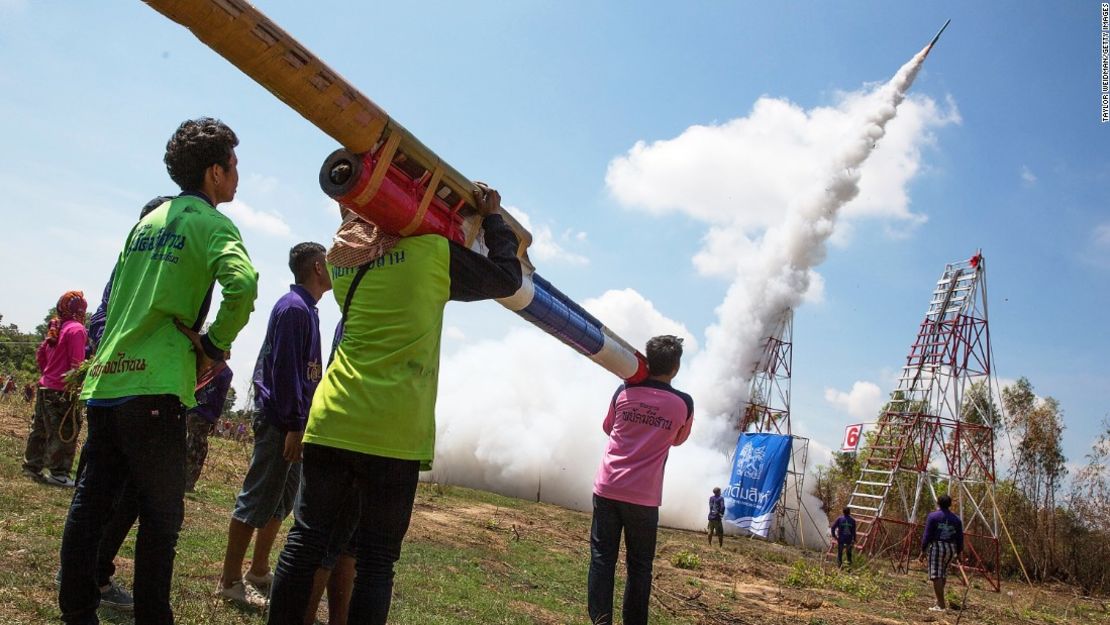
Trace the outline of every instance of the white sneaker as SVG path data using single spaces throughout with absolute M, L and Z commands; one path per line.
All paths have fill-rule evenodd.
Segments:
M 225 588 L 219 588 L 216 594 L 220 597 L 242 607 L 262 610 L 266 608 L 268 602 L 267 598 L 252 586 L 245 584 L 243 580 L 238 580 L 229 587 Z
M 70 488 L 75 487 L 75 482 L 67 476 L 50 474 L 50 476 L 45 479 L 45 483 L 49 485 L 58 486 L 66 488 Z
M 244 576 L 244 580 L 252 585 L 260 591 L 268 592 L 273 583 L 274 578 L 273 571 L 268 571 L 264 576 L 254 576 L 249 570 Z
M 931 607 L 930 606 L 929 611 L 934 612 L 942 612 L 946 611 L 946 609 L 936 605 L 935 605 Z

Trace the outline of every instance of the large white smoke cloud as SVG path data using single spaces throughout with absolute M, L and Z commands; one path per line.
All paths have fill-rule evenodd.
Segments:
M 926 218 L 910 210 L 906 185 L 922 168 L 922 148 L 933 142 L 932 129 L 960 121 L 952 101 L 943 109 L 927 96 L 902 100 L 922 60 L 920 54 L 887 83 L 839 95 L 836 105 L 805 110 L 782 99 L 759 98 L 749 115 L 719 125 L 691 127 L 674 139 L 639 143 L 611 162 L 606 179 L 614 198 L 631 208 L 655 214 L 678 211 L 708 225 L 703 247 L 692 261 L 703 274 L 723 277 L 731 283 L 700 348 L 684 325 L 661 314 L 652 303 L 633 291 L 612 291 L 583 305 L 632 344 L 640 346 L 652 334 L 671 333 L 687 337 L 686 366 L 674 383 L 695 396 L 696 418 L 690 441 L 673 451 L 668 463 L 661 520 L 666 525 L 695 528 L 704 526 L 705 500 L 712 485 L 724 485 L 729 469 L 727 455 L 735 441 L 734 416 L 745 399 L 752 367 L 775 318 L 784 310 L 820 296 L 821 278 L 813 269 L 823 260 L 838 217 L 879 218 L 911 228 Z M 514 329 L 502 340 L 469 345 L 444 361 L 441 382 L 436 470 L 430 477 L 589 510 L 592 481 L 605 441 L 599 426 L 617 381 L 593 364 L 535 329 Z

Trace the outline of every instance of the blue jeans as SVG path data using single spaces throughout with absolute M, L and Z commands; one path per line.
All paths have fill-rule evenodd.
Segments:
M 100 598 L 97 579 L 99 545 L 122 490 L 130 482 L 137 494 L 139 526 L 136 543 L 134 579 L 135 621 L 144 625 L 173 625 L 173 615 L 169 600 L 176 544 L 183 518 L 185 435 L 184 408 L 175 396 L 141 396 L 115 407 L 88 407 L 88 438 L 82 451 L 83 472 L 77 484 L 66 522 L 61 547 L 61 584 L 58 600 L 65 623 L 94 624 L 99 622 L 96 613 Z
M 591 622 L 597 625 L 612 625 L 613 618 L 614 577 L 622 530 L 625 538 L 627 576 L 623 605 L 623 625 L 645 625 L 648 621 L 648 612 L 658 524 L 658 508 L 633 504 L 605 498 L 594 494 L 593 499 L 593 516 L 590 539 L 591 557 L 588 579 L 588 611 Z
M 395 564 L 400 555 L 402 542 L 409 525 L 419 473 L 419 462 L 382 457 L 313 444 L 305 444 L 303 453 L 301 494 L 295 512 L 295 521 L 279 558 L 271 594 L 268 623 L 272 625 L 302 625 L 314 576 L 324 558 L 336 532 L 342 532 L 343 519 L 337 514 L 351 498 L 357 498 L 361 511 L 355 538 L 356 550 L 356 574 L 348 622 L 371 625 L 384 625 L 390 608 Z

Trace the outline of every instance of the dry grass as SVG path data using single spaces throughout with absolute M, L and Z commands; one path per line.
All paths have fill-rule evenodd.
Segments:
M 728 538 L 723 549 L 707 546 L 703 534 L 665 529 L 660 532 L 654 582 L 652 622 L 656 624 L 885 624 L 927 622 L 980 624 L 1039 623 L 1110 624 L 1108 601 L 1077 598 L 1069 587 L 1029 587 L 1008 582 L 1000 593 L 971 589 L 966 610 L 937 616 L 927 612 L 931 594 L 921 571 L 895 576 L 878 566 L 856 573 L 839 573 L 818 554 L 744 538 Z M 589 514 L 463 489 L 422 484 L 398 572 L 391 623 L 502 623 L 539 624 L 586 623 L 584 602 L 588 549 Z M 0 624 L 48 623 L 58 618 L 52 577 L 57 565 L 57 550 L 70 492 L 33 483 L 18 472 L 30 413 L 19 407 L 0 407 L 0 609 Z M 227 518 L 249 458 L 249 448 L 231 441 L 215 440 L 197 492 L 186 497 L 186 518 L 178 547 L 173 602 L 179 623 L 263 623 L 261 615 L 238 611 L 211 598 L 223 556 Z M 131 539 L 120 555 L 120 580 L 131 584 Z M 101 610 L 105 622 L 129 623 L 129 617 Z M 696 558 L 696 569 L 675 568 L 672 561 L 688 564 Z

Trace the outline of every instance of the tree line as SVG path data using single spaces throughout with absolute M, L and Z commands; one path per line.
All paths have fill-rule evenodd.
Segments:
M 15 377 L 18 389 L 27 383 L 36 384 L 40 376 L 36 360 L 36 350 L 40 343 L 45 339 L 49 323 L 55 312 L 52 307 L 46 314 L 42 322 L 31 332 L 22 332 L 15 323 L 4 323 L 0 313 L 0 383 L 10 374 Z M 220 416 L 238 422 L 251 422 L 251 412 L 249 408 L 235 410 L 237 397 L 235 388 L 230 388 Z
M 1062 451 L 1063 411 L 1058 399 L 1037 396 L 1030 381 L 1024 377 L 1001 390 L 1001 411 L 984 382 L 969 386 L 961 405 L 961 421 L 992 426 L 995 452 L 1009 456 L 1008 468 L 996 476 L 995 493 L 996 506 L 1013 538 L 1016 554 L 1000 531 L 1001 575 L 1014 579 L 1023 577 L 1018 555 L 1028 575 L 1035 581 L 1060 581 L 1078 586 L 1087 594 L 1110 594 L 1110 502 L 1110 419 L 1105 420 L 1083 464 L 1068 481 L 1067 459 Z M 832 520 L 849 499 L 869 451 L 865 441 L 858 454 L 834 452 L 831 464 L 816 466 L 811 491 Z M 883 516 L 900 515 L 898 498 L 890 496 Z M 904 412 L 907 406 L 897 406 L 897 396 L 880 410 L 880 418 L 889 411 Z M 902 473 L 897 480 L 911 479 L 910 474 Z M 874 441 L 873 431 L 864 440 Z

